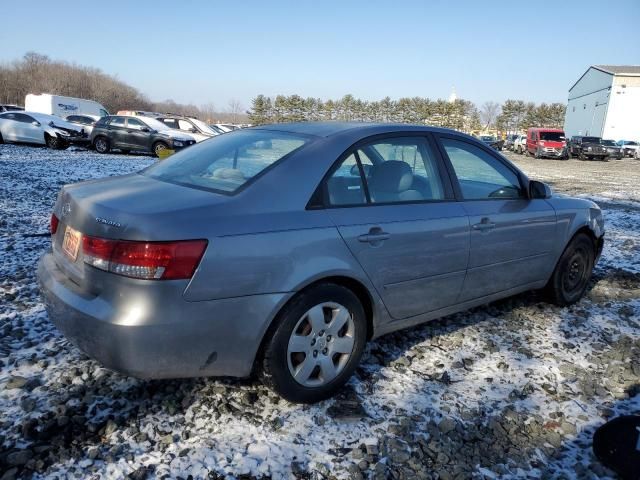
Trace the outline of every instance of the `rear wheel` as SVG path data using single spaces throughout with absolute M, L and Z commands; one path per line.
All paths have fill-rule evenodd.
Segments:
M 292 402 L 311 403 L 331 397 L 346 383 L 359 363 L 366 341 L 367 332 L 365 312 L 358 298 L 350 289 L 334 284 L 326 283 L 317 285 L 299 294 L 283 310 L 275 321 L 275 327 L 267 341 L 264 352 L 263 367 L 264 382 L 284 398 Z
M 566 248 L 557 264 L 550 280 L 545 288 L 550 300 L 557 305 L 564 306 L 572 304 L 578 301 L 583 295 L 590 280 L 595 259 L 595 247 L 591 238 L 586 233 L 578 233 L 571 241 Z
M 165 150 L 169 149 L 169 147 L 166 143 L 159 141 L 153 145 L 153 151 L 155 155 L 159 157 L 161 152 Z
M 100 153 L 108 153 L 110 150 L 110 141 L 106 137 L 100 136 L 94 140 L 94 146 L 97 152 Z

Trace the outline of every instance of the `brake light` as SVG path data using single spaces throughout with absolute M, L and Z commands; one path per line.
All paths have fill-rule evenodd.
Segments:
M 52 213 L 50 221 L 50 231 L 51 235 L 55 235 L 57 231 L 59 220 L 57 216 L 53 213 Z
M 144 242 L 112 240 L 87 236 L 83 238 L 83 254 L 84 262 L 96 268 L 132 278 L 163 280 L 178 279 L 191 279 L 203 255 L 207 245 L 207 240 L 197 240 L 166 242 Z

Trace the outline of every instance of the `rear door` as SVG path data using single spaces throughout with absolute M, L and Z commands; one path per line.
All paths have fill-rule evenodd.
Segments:
M 441 145 L 457 182 L 454 186 L 470 221 L 470 248 L 469 263 L 460 301 L 471 300 L 543 280 L 549 276 L 556 231 L 556 212 L 545 199 L 529 199 L 523 179 L 517 170 L 504 159 L 487 148 L 454 136 L 439 135 Z
M 19 123 L 16 118 L 16 113 L 4 113 L 0 118 L 2 120 L 1 131 L 3 139 L 7 141 L 19 141 Z
M 347 245 L 373 283 L 392 317 L 400 319 L 440 309 L 455 304 L 463 284 L 469 251 L 469 226 L 467 216 L 460 202 L 454 201 L 452 188 L 439 155 L 430 140 L 423 136 L 397 136 L 376 138 L 356 146 L 337 163 L 324 185 L 327 210 Z

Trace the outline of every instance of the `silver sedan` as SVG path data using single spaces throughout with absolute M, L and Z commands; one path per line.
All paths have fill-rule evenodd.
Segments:
M 288 401 L 311 402 L 330 397 L 350 378 L 369 339 L 531 289 L 544 289 L 550 301 L 565 306 L 582 297 L 603 246 L 604 224 L 600 209 L 591 201 L 552 194 L 547 185 L 529 179 L 499 153 L 473 138 L 454 131 L 421 126 L 339 123 L 292 123 L 240 130 L 207 140 L 135 174 L 65 186 L 59 194 L 51 220 L 52 248 L 40 261 L 38 275 L 51 320 L 75 345 L 107 366 L 137 377 L 248 376 L 255 372 Z
M 87 137 L 82 127 L 66 121 L 59 117 L 35 112 L 11 111 L 0 113 L 0 143 L 7 142 L 17 143 L 40 144 L 53 149 L 64 149 L 74 142 L 82 142 Z

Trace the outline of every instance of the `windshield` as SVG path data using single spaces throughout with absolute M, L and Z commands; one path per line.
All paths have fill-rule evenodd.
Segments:
M 232 193 L 256 176 L 282 158 L 308 143 L 309 138 L 292 134 L 262 130 L 242 131 L 221 135 L 179 152 L 143 171 L 144 174 L 157 179 L 193 187 L 208 189 L 215 191 Z
M 207 124 L 197 119 L 193 118 L 191 120 L 200 130 L 204 132 L 212 135 L 216 135 L 216 132 L 211 129 Z
M 559 132 L 541 131 L 540 134 L 540 140 L 547 141 L 554 141 L 561 142 L 565 140 L 565 137 L 563 132 Z
M 137 118 L 142 121 L 146 124 L 151 128 L 155 130 L 161 131 L 170 130 L 170 127 L 169 127 L 163 123 L 155 119 L 147 117 L 138 116 L 134 117 Z
M 594 143 L 599 144 L 601 140 L 599 137 L 583 137 L 582 142 L 585 143 Z

